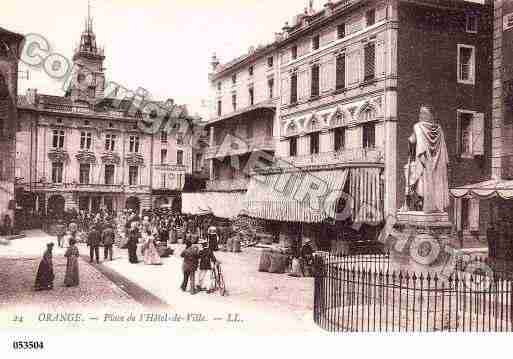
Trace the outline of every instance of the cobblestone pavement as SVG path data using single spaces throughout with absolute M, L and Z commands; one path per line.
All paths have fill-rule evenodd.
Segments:
M 109 311 L 122 314 L 131 311 L 139 313 L 146 312 L 177 314 L 187 317 L 199 313 L 209 322 L 187 323 L 144 323 L 150 325 L 164 325 L 175 329 L 177 334 L 204 333 L 230 333 L 266 335 L 274 334 L 321 333 L 312 320 L 313 294 L 313 278 L 291 278 L 285 274 L 258 273 L 259 249 L 247 248 L 241 254 L 216 252 L 216 256 L 221 261 L 229 296 L 202 292 L 193 296 L 178 289 L 182 279 L 182 260 L 180 256 L 183 245 L 174 245 L 175 252 L 173 256 L 162 259 L 162 265 L 129 264 L 126 250 L 114 248 L 114 261 L 102 262 L 98 267 L 80 259 L 81 283 L 79 288 L 63 288 L 62 283 L 66 264 L 62 255 L 65 250 L 54 246 L 54 263 L 56 275 L 55 290 L 47 292 L 33 292 L 32 287 L 40 257 L 48 241 L 55 241 L 55 237 L 50 237 L 38 231 L 27 232 L 27 237 L 16 241 L 10 245 L 0 245 L 0 308 L 12 308 L 31 307 L 40 312 L 49 310 L 54 311 L 62 309 L 70 310 L 78 308 L 83 311 L 101 304 L 101 312 Z M 141 290 L 167 304 L 167 308 L 157 307 L 150 309 L 138 303 L 137 293 Z M 84 244 L 79 246 L 83 259 L 89 250 Z M 134 283 L 140 290 L 133 291 L 126 287 L 126 283 Z M 238 317 L 243 321 L 232 321 Z M 115 284 L 101 273 L 106 274 Z
M 117 249 L 114 261 L 102 264 L 116 271 L 166 302 L 177 312 L 198 312 L 205 313 L 212 317 L 226 317 L 229 313 L 240 315 L 245 322 L 234 325 L 221 322 L 218 327 L 224 331 L 237 328 L 244 332 L 263 334 L 281 334 L 318 331 L 312 319 L 313 307 L 313 278 L 291 278 L 285 274 L 276 274 L 257 272 L 260 250 L 256 248 L 247 248 L 241 253 L 215 252 L 216 257 L 222 262 L 223 271 L 229 295 L 223 297 L 216 293 L 210 294 L 202 292 L 193 296 L 178 289 L 182 279 L 182 261 L 180 254 L 184 245 L 173 245 L 174 255 L 168 258 L 162 258 L 163 265 L 157 266 L 149 266 L 142 263 L 134 264 L 128 263 L 126 250 Z
M 0 245 L 0 314 L 24 312 L 25 313 L 31 312 L 35 313 L 50 312 L 90 311 L 94 312 L 99 308 L 113 310 L 141 310 L 142 306 L 92 266 L 80 259 L 79 260 L 80 286 L 72 288 L 67 288 L 63 286 L 66 264 L 66 260 L 63 256 L 64 250 L 55 246 L 53 259 L 55 276 L 54 289 L 49 291 L 33 291 L 35 276 L 39 263 L 47 242 L 52 241 L 50 237 L 34 231 L 24 238 L 13 241 L 7 245 Z

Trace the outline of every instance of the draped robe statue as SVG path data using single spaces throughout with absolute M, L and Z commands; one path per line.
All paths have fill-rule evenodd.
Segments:
M 406 206 L 408 210 L 422 211 L 428 213 L 444 212 L 449 205 L 449 194 L 447 174 L 448 158 L 447 150 L 443 131 L 440 125 L 434 122 L 432 112 L 427 106 L 422 106 L 420 110 L 419 121 L 414 125 L 413 134 L 409 137 L 410 153 L 408 163 L 405 167 L 406 187 Z

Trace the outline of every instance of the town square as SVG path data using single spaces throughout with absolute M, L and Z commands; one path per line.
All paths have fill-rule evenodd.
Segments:
M 270 13 L 252 2 L 236 4 L 229 1 L 177 3 L 173 14 L 162 1 L 144 5 L 81 0 L 58 16 L 70 31 L 57 30 L 49 19 L 22 22 L 17 5 L 5 5 L 8 16 L 0 24 L 0 321 L 15 327 L 27 322 L 37 328 L 122 327 L 132 323 L 148 327 L 162 326 L 184 334 L 242 333 L 260 335 L 316 335 L 333 333 L 512 332 L 513 322 L 513 2 L 501 0 L 286 0 Z M 62 2 L 57 0 L 34 6 L 42 12 Z

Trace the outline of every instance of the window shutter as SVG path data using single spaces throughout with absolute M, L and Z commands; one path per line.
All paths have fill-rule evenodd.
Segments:
M 287 74 L 286 74 L 282 80 L 281 91 L 281 97 L 282 105 L 286 105 L 289 103 L 290 99 L 290 80 Z
M 462 229 L 462 223 L 461 219 L 462 213 L 462 199 L 460 198 L 455 198 L 454 201 L 454 216 L 456 228 L 459 231 L 463 230 Z
M 345 88 L 346 78 L 346 59 L 345 52 L 337 57 L 336 64 L 336 89 L 341 89 Z
M 474 155 L 484 155 L 484 113 L 478 113 L 474 115 L 472 123 L 472 151 Z
M 331 60 L 327 62 L 326 62 L 321 65 L 321 92 L 325 92 L 328 91 L 333 90 L 334 86 L 334 81 L 333 81 L 335 77 L 334 68 L 334 62 L 335 61 Z
M 461 134 L 462 129 L 461 122 L 461 113 L 459 112 L 457 112 L 457 122 L 456 141 L 456 154 L 458 158 L 461 154 L 461 146 L 462 148 L 461 140 L 462 132 Z M 461 200 L 460 202 L 460 207 L 461 205 Z
M 376 68 L 376 57 L 375 44 L 374 42 L 370 42 L 365 45 L 364 50 L 364 80 L 374 79 L 375 78 Z
M 309 98 L 310 94 L 310 86 L 309 71 L 306 69 L 304 69 L 298 72 L 298 100 L 300 101 Z
M 383 41 L 377 41 L 376 44 L 376 75 L 383 75 L 385 72 L 385 59 L 384 46 Z
M 473 198 L 468 202 L 470 203 L 469 220 L 469 226 L 471 231 L 478 231 L 479 229 L 479 198 Z
M 360 76 L 360 52 L 358 49 L 347 54 L 347 59 L 346 57 L 347 65 L 346 63 L 347 69 L 347 75 L 346 77 L 349 85 L 355 84 L 359 82 Z

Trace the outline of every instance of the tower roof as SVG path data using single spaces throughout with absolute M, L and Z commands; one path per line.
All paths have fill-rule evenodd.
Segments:
M 87 17 L 85 21 L 85 27 L 83 32 L 82 32 L 79 46 L 75 52 L 75 57 L 78 55 L 82 55 L 88 57 L 96 57 L 103 58 L 103 50 L 97 46 L 96 40 L 96 36 L 93 30 L 93 19 L 91 15 L 91 6 L 88 0 L 88 8 Z

